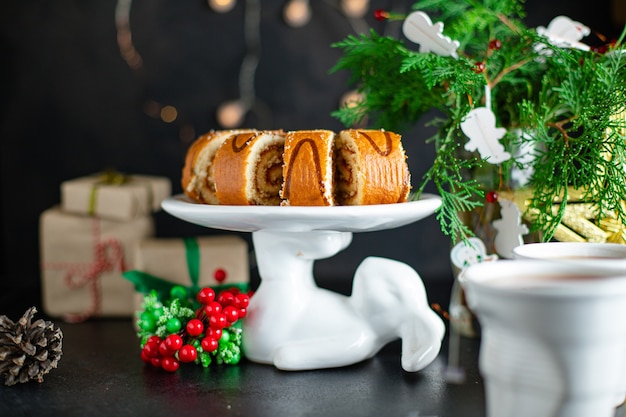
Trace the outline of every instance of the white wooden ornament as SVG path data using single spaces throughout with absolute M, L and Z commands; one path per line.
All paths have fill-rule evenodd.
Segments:
M 463 132 L 469 139 L 465 146 L 466 151 L 478 151 L 482 158 L 493 164 L 498 164 L 511 158 L 511 155 L 507 152 L 499 141 L 506 133 L 506 129 L 496 127 L 496 120 L 495 115 L 492 110 L 486 107 L 480 107 L 471 110 L 464 121 L 460 125 Z
M 475 237 L 471 237 L 466 240 L 457 244 L 451 249 L 450 258 L 453 265 L 462 270 L 470 266 L 481 262 L 497 260 L 497 255 L 488 255 L 485 244 L 480 238 Z
M 579 22 L 573 20 L 566 16 L 557 16 L 549 23 L 547 28 L 542 26 L 537 27 L 537 32 L 538 34 L 547 38 L 550 44 L 563 48 L 575 48 L 587 51 L 591 48 L 587 45 L 579 41 L 590 34 L 590 28 Z
M 443 35 L 443 22 L 438 22 L 433 24 L 429 16 L 425 12 L 417 11 L 408 15 L 403 24 L 403 34 L 411 41 L 420 45 L 419 51 L 422 53 L 432 52 L 441 56 L 450 56 L 458 59 L 456 51 L 460 44 L 457 40 L 452 40 L 447 36 Z
M 501 209 L 501 218 L 493 221 L 492 226 L 497 230 L 494 242 L 495 249 L 499 256 L 506 258 L 513 258 L 513 249 L 523 244 L 523 240 L 522 236 L 529 233 L 527 226 L 522 223 L 521 214 L 517 206 L 513 201 L 504 199 L 498 199 Z

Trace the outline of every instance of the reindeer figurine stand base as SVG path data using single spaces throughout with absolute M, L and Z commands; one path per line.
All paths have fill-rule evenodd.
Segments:
M 420 371 L 438 356 L 445 329 L 444 323 L 429 306 L 423 282 L 415 270 L 402 262 L 378 257 L 369 257 L 362 261 L 355 272 L 352 295 L 347 296 L 317 287 L 313 274 L 314 260 L 331 257 L 347 247 L 352 241 L 352 232 L 382 230 L 409 224 L 432 214 L 441 203 L 438 197 L 426 194 L 418 201 L 380 206 L 304 207 L 212 206 L 192 203 L 183 196 L 174 196 L 162 202 L 164 210 L 175 216 L 192 223 L 220 229 L 252 232 L 253 241 L 261 282 L 252 298 L 244 324 L 243 339 L 244 353 L 249 360 L 273 365 L 282 370 L 298 371 L 346 366 L 371 358 L 386 344 L 398 338 L 402 339 L 402 368 L 409 372 Z

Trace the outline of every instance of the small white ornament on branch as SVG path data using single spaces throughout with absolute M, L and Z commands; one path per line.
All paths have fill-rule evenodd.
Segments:
M 480 107 L 471 110 L 464 121 L 460 125 L 462 132 L 470 139 L 465 145 L 466 151 L 478 151 L 483 159 L 492 164 L 498 164 L 511 158 L 511 155 L 505 151 L 503 145 L 498 141 L 506 134 L 506 129 L 496 127 L 496 117 L 492 110 L 486 107 Z
M 452 264 L 460 270 L 462 270 L 472 265 L 483 262 L 497 260 L 498 256 L 494 254 L 488 254 L 484 243 L 479 237 L 471 237 L 464 241 L 460 242 L 453 247 L 450 253 L 450 257 Z
M 493 221 L 492 225 L 497 232 L 494 241 L 494 247 L 499 256 L 506 258 L 513 258 L 513 249 L 524 244 L 522 236 L 529 233 L 527 226 L 522 223 L 521 214 L 517 206 L 513 201 L 504 199 L 498 199 L 501 209 L 501 218 Z
M 589 46 L 579 41 L 590 34 L 590 28 L 579 22 L 573 20 L 566 16 L 557 16 L 549 23 L 547 28 L 542 26 L 537 27 L 537 32 L 538 34 L 547 38 L 550 44 L 562 48 L 574 48 L 586 51 L 590 50 Z M 537 46 L 543 48 L 543 45 Z
M 458 59 L 456 51 L 460 44 L 457 40 L 452 40 L 447 36 L 443 35 L 443 22 L 438 22 L 433 24 L 429 16 L 423 12 L 417 11 L 408 15 L 403 24 L 402 30 L 407 39 L 415 43 L 420 45 L 419 52 L 422 53 L 432 52 L 441 56 L 450 56 Z

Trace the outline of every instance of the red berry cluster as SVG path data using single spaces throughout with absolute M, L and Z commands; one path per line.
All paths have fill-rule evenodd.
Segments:
M 232 326 L 239 320 L 246 316 L 250 298 L 248 294 L 243 293 L 235 288 L 222 291 L 217 296 L 213 288 L 203 288 L 198 292 L 197 299 L 201 306 L 196 312 L 195 318 L 190 319 L 182 329 L 163 338 L 154 335 L 148 338 L 141 352 L 141 357 L 144 362 L 173 373 L 179 368 L 181 362 L 185 363 L 194 362 L 198 357 L 198 347 L 208 353 L 217 350 L 225 328 Z

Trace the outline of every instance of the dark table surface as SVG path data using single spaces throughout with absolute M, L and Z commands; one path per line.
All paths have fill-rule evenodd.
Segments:
M 448 383 L 445 377 L 449 339 L 446 335 L 440 356 L 430 365 L 418 373 L 405 373 L 400 366 L 400 341 L 392 342 L 370 360 L 343 368 L 296 372 L 280 371 L 271 366 L 257 364 L 244 360 L 237 366 L 217 366 L 204 369 L 200 366 L 184 365 L 173 374 L 144 365 L 140 358 L 139 344 L 130 320 L 93 320 L 79 324 L 58 323 L 64 333 L 63 355 L 58 368 L 49 373 L 42 384 L 29 383 L 8 387 L 0 385 L 0 416 L 65 416 L 165 416 L 264 416 L 275 417 L 320 416 L 481 417 L 485 416 L 483 384 L 477 367 L 480 339 L 460 338 L 459 359 L 467 375 L 463 384 Z M 615 414 L 621 416 L 625 412 L 621 406 Z

